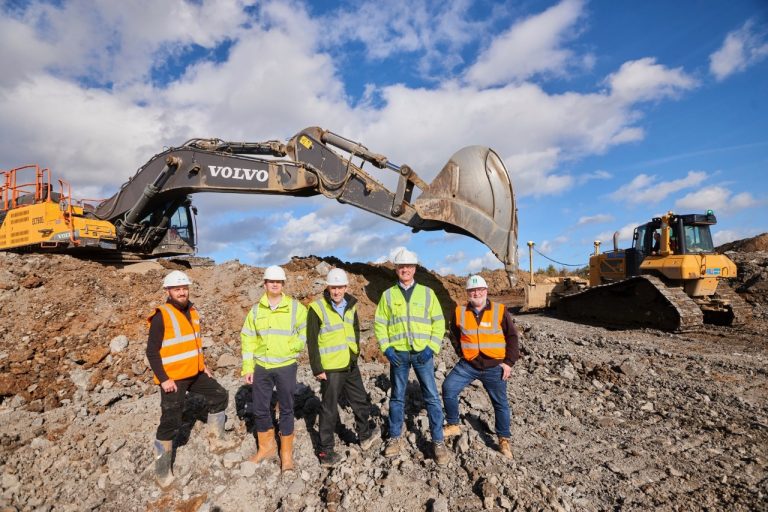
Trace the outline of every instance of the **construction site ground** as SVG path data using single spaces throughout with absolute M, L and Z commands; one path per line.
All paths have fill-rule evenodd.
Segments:
M 728 283 L 752 306 L 753 321 L 739 328 L 710 326 L 680 335 L 653 330 L 613 330 L 563 321 L 546 312 L 515 315 L 521 333 L 522 359 L 515 365 L 507 391 L 512 411 L 512 460 L 497 453 L 491 404 L 480 384 L 468 386 L 461 398 L 462 434 L 448 442 L 452 462 L 441 468 L 431 459 L 427 416 L 414 375 L 408 388 L 404 453 L 390 460 L 383 456 L 390 382 L 388 366 L 379 353 L 371 326 L 378 297 L 395 279 L 391 266 L 341 262 L 332 258 L 295 258 L 283 266 L 289 275 L 285 291 L 306 303 L 321 293 L 328 268 L 339 266 L 351 274 L 350 292 L 358 297 L 363 343 L 361 370 L 372 404 L 372 420 L 381 427 L 382 439 L 365 453 L 356 444 L 351 410 L 343 408 L 337 448 L 343 459 L 334 469 L 321 467 L 315 455 L 320 392 L 304 354 L 299 365 L 295 413 L 297 472 L 281 475 L 276 459 L 257 465 L 246 460 L 256 449 L 252 423 L 247 413 L 250 391 L 240 378 L 240 328 L 248 310 L 262 294 L 262 269 L 231 261 L 216 265 L 204 259 L 144 262 L 125 266 L 105 265 L 68 256 L 0 253 L 0 510 L 33 511 L 133 510 L 212 511 L 399 511 L 556 510 L 560 511 L 669 510 L 768 510 L 768 238 L 768 234 L 726 248 L 739 267 L 739 278 Z M 206 362 L 230 394 L 226 427 L 235 447 L 225 454 L 210 454 L 205 437 L 205 409 L 200 397 L 188 397 L 183 429 L 176 441 L 174 486 L 164 492 L 154 483 L 152 443 L 160 414 L 159 395 L 144 357 L 148 314 L 165 299 L 160 282 L 170 268 L 185 269 L 193 280 L 192 299 L 201 312 Z M 436 290 L 447 316 L 464 295 L 464 277 L 440 276 L 420 267 L 416 279 Z M 522 287 L 509 288 L 503 271 L 483 272 L 492 294 L 514 308 L 522 303 Z M 435 363 L 438 386 L 457 360 L 447 340 Z

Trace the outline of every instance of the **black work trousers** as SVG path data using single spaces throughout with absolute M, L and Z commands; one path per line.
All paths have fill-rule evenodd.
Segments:
M 325 372 L 326 380 L 321 381 L 321 387 L 322 401 L 319 422 L 320 451 L 325 452 L 333 451 L 334 445 L 334 434 L 339 415 L 338 408 L 339 398 L 343 392 L 351 406 L 354 415 L 359 439 L 363 440 L 370 436 L 370 428 L 368 422 L 370 411 L 370 403 L 365 390 L 358 365 L 354 361 L 349 370 L 338 372 Z
M 161 417 L 155 438 L 162 441 L 173 440 L 176 436 L 181 425 L 185 399 L 187 392 L 202 395 L 207 402 L 209 414 L 214 414 L 225 410 L 228 402 L 228 392 L 214 379 L 210 377 L 204 372 L 199 372 L 197 376 L 185 379 L 175 380 L 177 388 L 175 392 L 168 393 L 160 389 L 161 399 Z
M 296 387 L 297 363 L 276 368 L 267 369 L 256 364 L 254 369 L 252 389 L 254 418 L 257 432 L 265 432 L 273 429 L 273 421 L 270 407 L 273 388 L 276 388 L 279 407 L 279 431 L 282 436 L 287 436 L 293 434 L 294 428 L 294 395 Z

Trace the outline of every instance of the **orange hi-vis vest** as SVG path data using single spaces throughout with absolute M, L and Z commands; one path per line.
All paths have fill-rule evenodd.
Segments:
M 478 326 L 474 312 L 466 306 L 457 306 L 455 311 L 456 317 L 456 325 L 460 328 L 461 336 L 460 340 L 463 357 L 469 361 L 473 360 L 481 353 L 492 359 L 504 359 L 506 351 L 506 342 L 502 327 L 502 320 L 505 313 L 505 308 L 503 304 L 491 302 L 491 308 L 484 310 Z
M 202 350 L 202 339 L 200 333 L 200 321 L 198 312 L 194 306 L 189 309 L 191 322 L 184 314 L 170 304 L 165 304 L 158 307 L 148 319 L 150 323 L 152 318 L 159 311 L 162 315 L 164 326 L 164 332 L 160 355 L 164 369 L 170 379 L 177 380 L 195 376 L 205 368 Z M 160 383 L 158 378 L 154 375 L 154 380 L 156 384 Z

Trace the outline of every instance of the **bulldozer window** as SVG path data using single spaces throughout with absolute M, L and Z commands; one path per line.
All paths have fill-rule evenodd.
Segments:
M 685 233 L 686 249 L 688 253 L 713 252 L 714 248 L 709 227 L 709 225 L 686 225 L 684 228 Z

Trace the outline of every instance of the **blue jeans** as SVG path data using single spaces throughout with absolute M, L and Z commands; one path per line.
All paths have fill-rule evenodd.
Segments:
M 477 370 L 462 358 L 448 375 L 443 383 L 442 392 L 446 413 L 446 420 L 448 424 L 459 424 L 459 396 L 465 387 L 475 380 L 480 380 L 488 394 L 493 406 L 495 414 L 495 426 L 496 434 L 501 437 L 510 437 L 510 409 L 506 394 L 507 382 L 502 380 L 503 370 L 501 365 L 485 370 Z
M 420 352 L 395 351 L 396 356 L 394 361 L 390 363 L 390 380 L 392 384 L 389 408 L 389 436 L 394 439 L 401 436 L 404 417 L 405 398 L 410 368 L 412 366 L 419 382 L 423 399 L 426 405 L 431 437 L 433 442 L 440 442 L 444 441 L 443 432 L 443 413 L 435 378 L 433 355 Z

